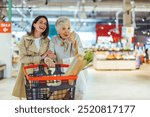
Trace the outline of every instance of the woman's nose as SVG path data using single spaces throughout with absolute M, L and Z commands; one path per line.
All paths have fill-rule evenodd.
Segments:
M 70 31 L 68 30 L 66 30 L 66 33 L 70 33 Z

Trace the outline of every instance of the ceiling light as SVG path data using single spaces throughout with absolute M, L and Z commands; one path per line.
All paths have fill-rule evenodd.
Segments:
M 86 26 L 88 24 L 85 22 L 84 21 L 83 26 Z
M 108 36 L 109 35 L 112 33 L 108 32 Z
M 112 25 L 111 21 L 110 23 L 109 21 L 108 25 Z
M 102 31 L 104 28 L 105 27 L 101 27 Z
M 146 34 L 146 31 L 142 31 L 143 34 Z
M 143 22 L 146 20 L 142 19 Z
M 140 42 L 137 42 L 137 45 L 140 45 Z
M 146 19 L 147 18 L 142 18 L 143 23 Z

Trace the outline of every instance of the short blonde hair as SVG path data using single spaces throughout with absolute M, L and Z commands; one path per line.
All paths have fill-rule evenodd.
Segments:
M 64 16 L 63 17 L 59 17 L 56 22 L 55 25 L 57 32 L 58 34 L 59 32 L 60 28 L 61 30 L 62 24 L 65 24 L 67 22 L 71 23 L 69 18 Z

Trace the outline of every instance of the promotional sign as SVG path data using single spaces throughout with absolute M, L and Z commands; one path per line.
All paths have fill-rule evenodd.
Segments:
M 0 63 L 2 64 L 6 64 L 6 69 L 4 71 L 4 77 L 10 78 L 12 74 L 12 41 L 11 37 L 12 39 L 12 33 L 11 35 L 12 29 L 11 31 L 12 26 L 11 22 L 0 22 L 0 53 L 2 53 L 4 54 L 1 54 L 0 59 Z
M 0 22 L 0 33 L 11 33 L 11 29 L 12 25 L 11 22 Z
M 121 37 L 122 31 L 122 25 L 119 25 L 119 32 L 117 33 L 115 32 L 116 26 L 115 24 L 110 25 L 106 24 L 96 24 L 96 40 L 97 38 L 96 42 L 97 42 L 99 37 L 108 37 L 113 36 L 110 38 L 112 38 L 114 43 L 116 43 L 122 39 L 122 35 Z

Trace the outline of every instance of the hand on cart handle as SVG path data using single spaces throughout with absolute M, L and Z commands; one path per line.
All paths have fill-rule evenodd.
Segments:
M 52 51 L 48 50 L 48 51 L 40 57 L 43 59 L 45 59 L 48 55 L 49 58 L 54 59 L 56 58 L 56 56 Z
M 44 58 L 45 65 L 46 63 L 48 67 L 55 67 L 55 64 L 51 58 L 47 56 L 47 57 Z

